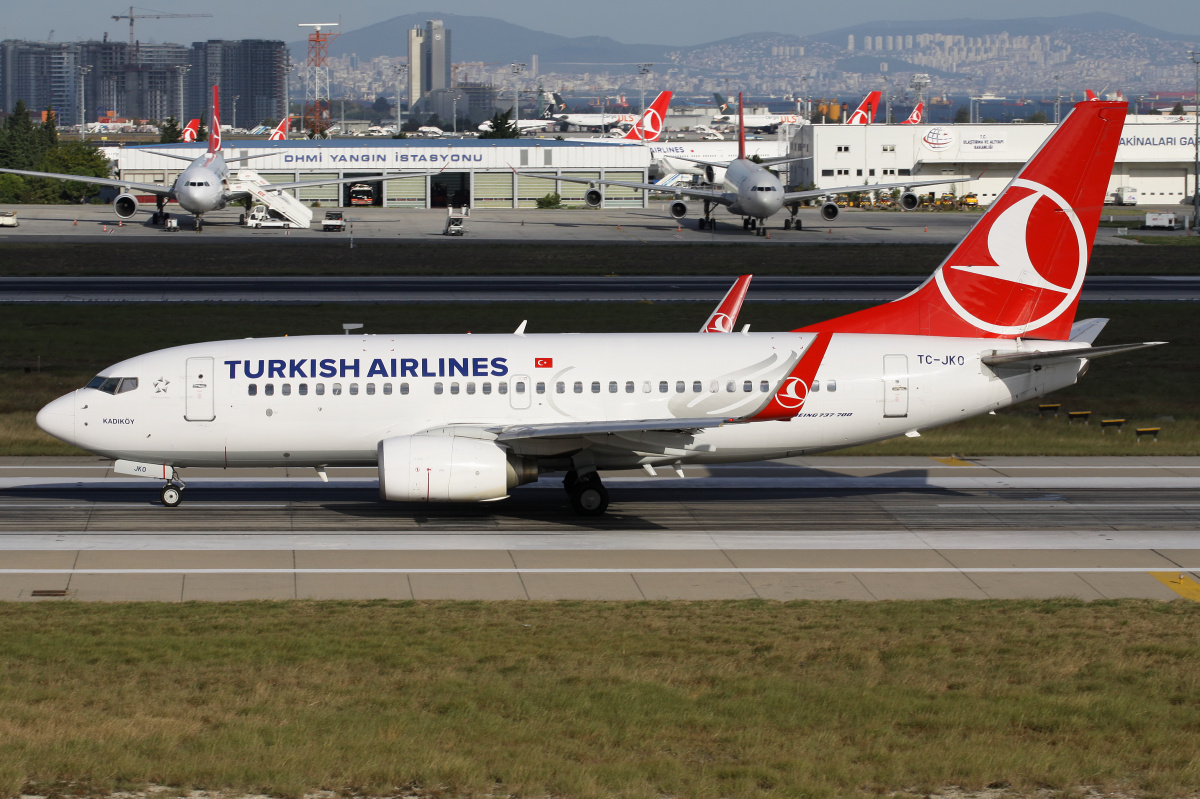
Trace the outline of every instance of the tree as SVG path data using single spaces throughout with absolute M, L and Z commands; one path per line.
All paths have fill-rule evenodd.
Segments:
M 1171 115 L 1184 115 L 1185 111 L 1182 102 L 1178 101 L 1173 107 L 1171 111 Z
M 41 140 L 38 132 L 34 129 L 27 106 L 23 100 L 18 100 L 13 111 L 0 131 L 0 166 L 13 169 L 37 170 L 42 154 Z
M 109 177 L 109 163 L 92 142 L 72 140 L 63 142 L 47 152 L 41 166 L 42 171 L 98 177 Z M 82 202 L 99 193 L 100 186 L 81 182 L 45 179 L 40 182 L 47 185 L 38 193 L 43 197 L 42 202 Z
M 1032 123 L 1046 123 L 1048 120 L 1046 113 L 1042 111 L 1036 111 L 1027 118 L 1027 122 Z
M 206 124 L 203 118 L 200 118 L 196 136 L 196 142 L 203 142 L 207 141 L 209 136 Z
M 391 105 L 384 96 L 378 96 L 373 104 L 372 108 L 375 113 L 381 116 L 385 116 L 391 113 Z
M 160 138 L 159 143 L 166 144 L 181 142 L 182 140 L 183 132 L 174 116 L 169 116 L 160 129 Z
M 953 122 L 956 124 L 969 123 L 970 121 L 970 111 L 968 107 L 964 106 L 961 106 L 956 110 Z
M 490 120 L 490 130 L 482 132 L 478 135 L 480 139 L 512 139 L 519 138 L 520 134 L 518 127 L 510 118 L 511 111 L 496 112 Z

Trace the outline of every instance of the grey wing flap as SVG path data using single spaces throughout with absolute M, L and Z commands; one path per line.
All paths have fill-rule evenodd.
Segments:
M 719 427 L 732 420 L 725 418 L 711 418 L 685 418 L 650 420 L 570 422 L 504 426 L 489 429 L 496 435 L 496 440 L 505 441 L 533 438 L 566 437 L 615 433 L 653 431 L 678 431 L 682 432 Z

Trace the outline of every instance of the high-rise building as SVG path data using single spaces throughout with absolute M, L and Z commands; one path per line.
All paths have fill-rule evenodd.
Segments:
M 450 31 L 445 28 L 442 20 L 429 20 L 426 24 L 425 36 L 422 49 L 423 75 L 423 92 L 428 93 L 435 90 L 451 88 L 451 58 Z
M 414 109 L 422 96 L 422 86 L 423 62 L 422 55 L 425 31 L 417 25 L 408 31 L 407 48 L 408 73 L 407 102 L 410 110 Z
M 191 69 L 188 75 L 189 90 L 184 117 L 207 119 L 211 102 L 211 86 L 219 86 L 221 120 L 224 125 L 234 125 L 235 116 L 237 127 L 250 128 L 269 120 L 281 120 L 286 113 L 284 98 L 284 76 L 287 54 L 284 41 L 250 39 L 246 40 L 214 40 L 193 43 L 191 50 Z
M 11 111 L 19 99 L 23 101 L 33 115 L 51 108 L 59 125 L 77 124 L 79 115 L 79 47 L 73 43 L 57 43 L 8 40 L 0 43 L 0 100 L 5 111 Z

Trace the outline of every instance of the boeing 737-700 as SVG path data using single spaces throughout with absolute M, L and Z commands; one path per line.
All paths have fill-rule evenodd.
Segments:
M 141 183 L 117 179 L 9 169 L 0 169 L 0 173 L 74 181 L 114 187 L 122 190 L 113 202 L 114 211 L 122 219 L 128 219 L 138 212 L 139 202 L 133 191 L 157 196 L 157 203 L 153 221 L 157 223 L 167 217 L 164 209 L 166 201 L 175 200 L 183 209 L 195 215 L 195 229 L 199 232 L 203 226 L 203 215 L 252 198 L 250 191 L 241 191 L 230 188 L 228 164 L 267 156 L 257 155 L 225 159 L 221 147 L 221 130 L 219 116 L 218 88 L 213 85 L 213 102 L 207 151 L 198 157 L 161 152 L 161 156 L 190 162 L 171 186 Z M 321 185 L 373 182 L 402 176 L 396 173 L 369 177 L 337 178 L 276 184 L 260 184 L 255 186 L 255 191 L 279 192 L 283 190 Z M 406 178 L 418 173 L 403 173 Z
M 1157 342 L 1093 347 L 1101 322 L 1074 318 L 1126 114 L 1125 102 L 1079 102 L 922 287 L 892 302 L 786 332 L 703 334 L 527 334 L 524 325 L 506 335 L 320 335 L 201 342 L 134 356 L 105 369 L 85 386 L 50 402 L 36 417 L 42 431 L 113 460 L 116 473 L 159 479 L 165 506 L 180 504 L 183 467 L 291 467 L 378 466 L 380 499 L 408 502 L 482 502 L 505 499 L 513 488 L 559 471 L 575 512 L 592 515 L 604 512 L 610 500 L 599 470 L 754 461 L 818 453 L 919 432 L 1007 407 L 1076 383 L 1093 358 L 1153 345 Z

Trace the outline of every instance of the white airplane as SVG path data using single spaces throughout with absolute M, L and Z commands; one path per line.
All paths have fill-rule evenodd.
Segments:
M 114 212 L 122 219 L 128 219 L 138 212 L 139 204 L 135 192 L 156 195 L 158 208 L 152 217 L 152 223 L 165 222 L 169 215 L 163 210 L 167 200 L 176 200 L 181 208 L 195 215 L 195 231 L 202 231 L 204 214 L 223 209 L 231 204 L 252 200 L 255 195 L 248 191 L 230 189 L 228 164 L 265 157 L 270 154 L 256 155 L 225 159 L 221 147 L 221 128 L 219 118 L 218 87 L 213 85 L 213 102 L 207 151 L 198 157 L 159 152 L 161 156 L 190 162 L 171 186 L 141 183 L 125 180 L 66 174 L 7 169 L 0 169 L 0 173 L 6 173 L 89 183 L 119 188 L 123 191 L 113 202 Z M 293 182 L 280 184 L 260 184 L 254 188 L 274 192 L 301 187 L 359 182 L 374 182 L 400 176 L 415 176 L 416 173 L 392 173 L 370 178 L 360 177 Z
M 539 93 L 542 111 L 536 119 L 519 119 L 515 120 L 519 132 L 542 130 L 554 127 L 559 123 L 554 113 L 566 107 L 561 102 L 557 95 L 541 89 Z M 493 128 L 491 120 L 483 121 L 477 128 L 482 132 L 491 132 Z
M 548 472 L 566 472 L 564 483 L 574 510 L 590 516 L 604 512 L 610 501 L 598 470 L 754 461 L 823 452 L 919 432 L 1013 405 L 1075 383 L 1094 358 L 1162 343 L 1092 346 L 1104 320 L 1073 321 L 1127 108 L 1124 102 L 1079 102 L 924 285 L 899 300 L 787 332 L 705 334 L 526 334 L 526 323 L 506 335 L 318 335 L 202 342 L 148 353 L 114 364 L 79 389 L 52 401 L 37 414 L 38 427 L 55 437 L 113 460 L 115 472 L 164 480 L 162 502 L 173 507 L 182 499 L 178 470 L 187 467 L 313 467 L 322 478 L 329 466 L 378 466 L 380 499 L 420 503 L 493 501 Z
M 740 117 L 748 130 L 773 130 L 782 124 L 799 124 L 803 122 L 803 117 L 796 114 L 744 114 L 738 115 L 739 109 L 734 107 L 724 96 L 718 93 L 713 93 L 720 112 L 711 119 L 712 124 L 731 125 L 738 124 Z
M 627 113 L 584 114 L 578 113 L 554 113 L 553 117 L 559 122 L 582 129 L 596 129 L 605 132 L 614 127 L 620 127 L 624 128 L 634 125 L 638 120 L 638 115 Z M 556 106 L 565 107 L 559 94 L 553 94 Z
M 784 229 L 800 229 L 802 223 L 796 216 L 801 202 L 816 198 L 826 198 L 820 211 L 825 220 L 832 221 L 840 211 L 831 198 L 842 192 L 902 188 L 901 206 L 910 211 L 918 205 L 918 198 L 910 190 L 915 187 L 955 182 L 964 178 L 941 179 L 900 183 L 860 185 L 790 192 L 785 192 L 780 178 L 766 167 L 801 160 L 808 157 L 784 157 L 765 159 L 757 163 L 745 157 L 745 127 L 739 124 L 738 158 L 732 161 L 711 161 L 674 156 L 675 160 L 689 161 L 706 167 L 708 183 L 716 183 L 718 169 L 724 169 L 721 188 L 695 188 L 674 184 L 642 183 L 556 176 L 557 180 L 590 185 L 584 195 L 585 203 L 591 207 L 599 207 L 603 201 L 603 194 L 597 186 L 611 185 L 675 195 L 668 208 L 673 219 L 682 219 L 690 210 L 685 198 L 700 200 L 703 204 L 703 215 L 698 221 L 698 229 L 716 229 L 711 213 L 716 206 L 724 206 L 731 213 L 742 216 L 743 229 L 755 230 L 757 235 L 766 235 L 765 220 L 786 207 L 791 215 L 784 221 Z

